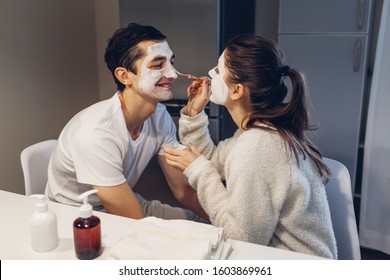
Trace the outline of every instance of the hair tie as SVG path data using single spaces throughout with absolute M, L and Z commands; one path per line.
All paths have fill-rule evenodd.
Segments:
M 286 65 L 280 68 L 280 70 L 281 76 L 284 77 L 289 75 L 290 67 L 287 65 Z

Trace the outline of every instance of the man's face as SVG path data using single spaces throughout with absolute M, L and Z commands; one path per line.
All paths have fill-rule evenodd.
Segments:
M 174 59 L 174 55 L 166 41 L 158 42 L 158 43 L 151 41 L 146 41 L 139 44 L 143 48 L 146 54 L 141 63 L 139 70 L 139 74 L 138 87 L 143 90 L 144 93 L 155 97 L 159 100 L 162 101 L 170 99 L 173 95 L 172 90 L 173 81 L 178 77 L 175 68 L 173 67 Z
M 211 92 L 210 101 L 216 104 L 220 105 L 224 105 L 228 96 L 228 87 L 224 79 L 226 70 L 224 56 L 225 52 L 223 52 L 219 58 L 217 67 L 214 68 L 209 71 L 209 76 L 212 78 L 211 83 Z

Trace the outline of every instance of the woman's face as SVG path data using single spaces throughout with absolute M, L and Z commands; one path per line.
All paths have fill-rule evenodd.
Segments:
M 228 95 L 228 87 L 224 79 L 225 74 L 226 72 L 224 54 L 225 56 L 225 52 L 223 52 L 219 58 L 218 61 L 217 67 L 214 68 L 209 71 L 209 76 L 212 78 L 211 83 L 211 92 L 210 101 L 216 104 L 220 105 L 224 105 L 227 99 Z

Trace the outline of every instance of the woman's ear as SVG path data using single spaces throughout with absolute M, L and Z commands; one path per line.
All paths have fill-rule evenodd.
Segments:
M 234 84 L 234 88 L 231 97 L 232 100 L 238 100 L 244 97 L 245 95 L 246 89 L 244 85 L 240 83 L 236 83 L 238 84 Z
M 132 81 L 130 77 L 130 72 L 126 69 L 123 67 L 117 67 L 114 72 L 115 73 L 115 77 L 123 84 L 129 87 L 131 87 L 132 83 Z

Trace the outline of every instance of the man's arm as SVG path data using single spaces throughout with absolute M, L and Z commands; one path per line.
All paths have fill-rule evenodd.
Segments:
M 159 155 L 157 157 L 160 165 L 170 188 L 172 191 L 176 199 L 187 208 L 199 216 L 205 219 L 209 220 L 208 216 L 201 206 L 198 199 L 196 192 L 189 184 L 187 179 L 182 172 L 169 165 L 166 161 L 165 156 Z
M 98 190 L 97 194 L 107 212 L 109 213 L 135 219 L 139 219 L 144 218 L 143 210 L 139 202 L 131 188 L 127 182 L 116 186 L 93 186 L 93 188 Z

